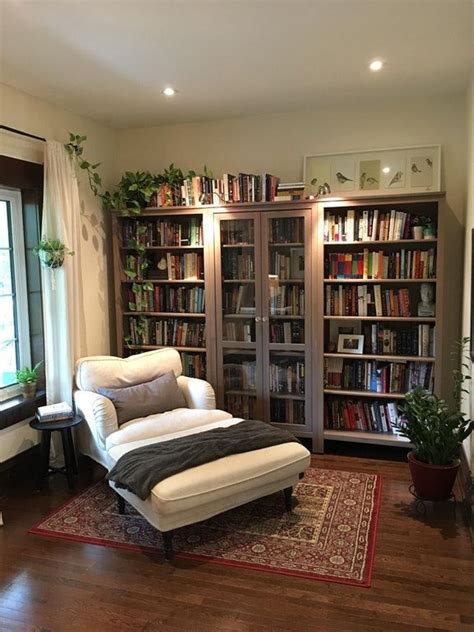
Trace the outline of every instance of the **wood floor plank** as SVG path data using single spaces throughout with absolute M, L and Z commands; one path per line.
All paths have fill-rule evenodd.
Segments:
M 49 538 L 27 535 L 27 529 L 71 497 L 62 478 L 53 478 L 48 489 L 36 493 L 33 481 L 25 479 L 9 489 L 2 500 L 2 509 L 6 525 L 0 532 L 0 632 L 121 632 L 301 632 L 474 632 L 474 560 L 469 531 L 464 524 L 459 510 L 452 502 L 429 506 L 425 517 L 416 513 L 408 488 L 410 478 L 406 463 L 325 455 L 312 457 L 314 467 L 380 474 L 383 478 L 382 498 L 372 588 L 360 588 L 179 559 L 167 564 L 161 555 L 151 555 Z M 103 475 L 101 467 L 82 462 L 79 489 L 86 487 Z

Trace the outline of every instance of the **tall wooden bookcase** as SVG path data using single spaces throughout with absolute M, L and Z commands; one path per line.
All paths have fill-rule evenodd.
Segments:
M 375 411 L 374 407 L 403 400 L 403 392 L 377 392 L 373 389 L 393 391 L 393 376 L 413 382 L 427 376 L 412 367 L 432 367 L 434 391 L 449 398 L 450 382 L 450 347 L 460 334 L 462 230 L 442 195 L 424 194 L 410 196 L 241 204 L 225 206 L 150 208 L 137 218 L 114 215 L 113 227 L 117 353 L 126 355 L 165 345 L 161 322 L 167 322 L 168 330 L 181 335 L 194 331 L 192 323 L 201 323 L 206 334 L 195 345 L 178 344 L 188 374 L 205 376 L 216 388 L 218 405 L 239 416 L 263 419 L 294 431 L 297 436 L 311 438 L 314 452 L 323 452 L 325 440 L 400 445 L 404 441 L 382 424 L 365 428 L 339 422 L 338 428 L 332 427 L 327 412 L 338 410 L 331 402 L 364 402 L 366 412 Z M 402 238 L 376 239 L 363 232 L 349 242 L 341 230 L 338 240 L 327 240 L 329 215 L 340 220 L 348 217 L 369 220 L 377 210 L 379 219 L 392 211 L 432 219 L 438 231 L 435 240 L 414 240 L 410 230 Z M 199 288 L 206 305 L 198 311 L 189 311 L 182 303 L 163 309 L 154 302 L 133 304 L 132 287 L 139 288 L 142 280 L 127 278 L 125 270 L 130 270 L 130 253 L 137 253 L 133 226 L 140 226 L 141 254 L 149 263 L 143 274 L 153 287 L 148 296 L 180 290 L 181 298 L 190 299 L 187 290 Z M 409 251 L 433 251 L 429 278 L 330 278 L 337 261 L 358 262 L 366 256 L 362 276 L 378 275 L 366 264 L 377 256 L 381 267 L 384 255 L 390 263 L 390 277 L 400 274 L 400 253 L 403 249 L 404 265 L 411 264 L 415 277 L 422 268 L 407 259 Z M 367 363 L 386 378 L 359 388 L 328 384 L 328 376 L 334 364 L 345 369 L 345 377 L 367 371 Z M 344 313 L 331 313 L 329 288 L 364 288 L 367 315 L 350 311 L 346 296 L 358 296 L 350 289 L 344 296 Z M 410 302 L 410 315 L 375 314 L 372 300 L 375 285 L 388 306 L 402 288 L 401 298 Z M 364 354 L 356 355 L 336 351 L 340 330 L 364 335 Z M 185 253 L 200 257 L 199 273 L 191 278 L 169 279 L 171 266 L 177 267 Z M 419 289 L 423 281 L 435 288 L 435 316 L 418 316 Z M 429 356 L 419 357 L 413 336 L 419 331 L 426 335 L 436 326 Z M 377 335 L 393 346 L 375 348 Z M 143 322 L 147 322 L 148 340 L 137 339 L 143 332 Z M 409 354 L 400 342 L 400 336 L 412 345 Z M 163 232 L 169 226 L 164 243 L 158 235 L 158 225 Z M 196 240 L 196 226 L 201 226 L 199 244 Z M 345 277 L 348 269 L 341 267 L 339 277 Z M 203 359 L 194 366 L 191 360 L 194 356 Z M 430 329 L 417 329 L 422 323 Z M 399 364 L 395 372 L 389 366 Z M 193 243 L 189 242 L 192 225 Z

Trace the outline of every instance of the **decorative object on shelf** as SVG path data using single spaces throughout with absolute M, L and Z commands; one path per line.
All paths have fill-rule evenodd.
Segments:
M 434 289 L 433 284 L 429 283 L 422 283 L 420 287 L 420 294 L 421 300 L 418 304 L 418 316 L 423 317 L 431 317 L 435 316 Z
M 344 334 L 339 334 L 338 339 L 338 345 L 337 349 L 338 353 L 362 354 L 364 346 L 364 335 Z
M 351 197 L 371 196 L 406 193 L 418 193 L 424 191 L 439 191 L 441 182 L 441 145 L 427 145 L 411 147 L 363 150 L 341 153 L 304 156 L 304 173 L 305 193 L 307 197 L 322 195 L 321 186 L 328 185 L 330 192 L 337 194 L 349 193 Z
M 38 370 L 42 363 L 42 360 L 32 368 L 26 367 L 16 372 L 16 378 L 21 388 L 22 394 L 25 399 L 30 399 L 34 398 L 36 394 L 38 375 Z
M 415 449 L 407 456 L 417 498 L 424 500 L 445 500 L 451 497 L 454 483 L 460 463 L 459 456 L 462 443 L 474 431 L 474 421 L 467 419 L 461 408 L 463 393 L 470 392 L 465 388 L 467 380 L 471 380 L 471 359 L 466 353 L 469 343 L 469 337 L 464 337 L 457 343 L 454 358 L 462 368 L 453 370 L 453 402 L 451 406 L 444 400 L 420 387 L 406 395 L 406 403 L 399 406 L 403 417 L 395 424 L 400 434 L 409 439 Z
M 74 256 L 74 251 L 69 250 L 65 244 L 58 239 L 50 238 L 44 235 L 42 239 L 34 249 L 35 254 L 39 256 L 41 263 L 44 267 L 49 268 L 54 270 L 63 266 L 65 257 L 67 255 Z

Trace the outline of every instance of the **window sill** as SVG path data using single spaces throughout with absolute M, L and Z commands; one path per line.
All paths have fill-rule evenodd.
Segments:
M 23 396 L 18 396 L 2 402 L 0 402 L 0 430 L 6 428 L 26 419 L 33 417 L 38 407 L 46 404 L 46 396 L 44 390 L 39 390 L 34 398 L 28 399 L 24 399 Z

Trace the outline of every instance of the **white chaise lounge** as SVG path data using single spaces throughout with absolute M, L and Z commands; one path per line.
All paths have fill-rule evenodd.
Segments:
M 179 353 L 171 348 L 152 351 L 124 359 L 107 356 L 98 356 L 79 359 L 76 368 L 76 389 L 74 397 L 77 410 L 86 420 L 79 426 L 78 443 L 80 451 L 110 470 L 122 455 L 138 447 L 237 423 L 243 420 L 234 418 L 229 413 L 215 408 L 215 394 L 210 384 L 202 380 L 183 376 Z M 110 486 L 163 534 L 165 552 L 169 554 L 171 549 L 171 530 L 200 521 L 245 503 L 281 490 L 286 490 L 287 505 L 291 500 L 291 490 L 310 463 L 310 452 L 299 443 L 291 442 L 271 447 L 225 457 L 171 476 L 156 485 L 148 498 L 144 501 L 125 489 L 116 489 L 111 481 Z M 188 407 L 134 419 L 119 426 L 113 402 L 96 391 L 100 388 L 120 388 L 147 382 L 170 369 L 174 371 Z M 123 499 L 118 506 L 123 512 Z

